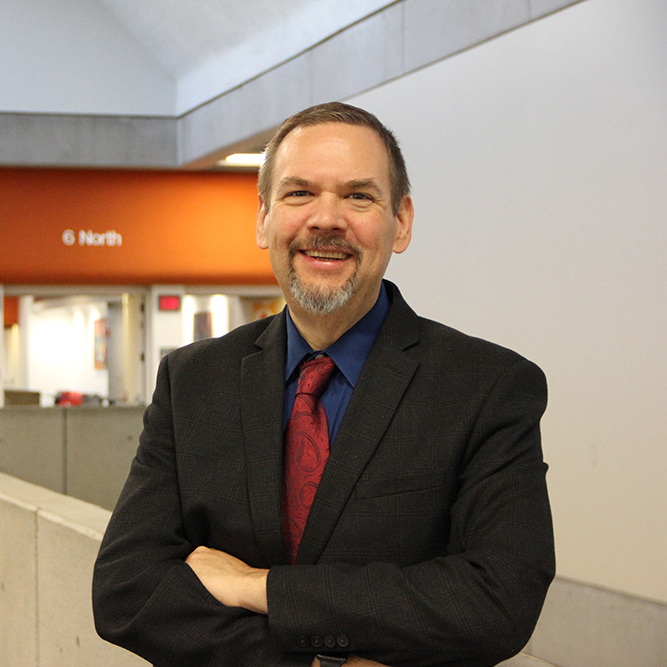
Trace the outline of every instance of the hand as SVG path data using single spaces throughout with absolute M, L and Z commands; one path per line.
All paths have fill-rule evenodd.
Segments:
M 234 607 L 241 607 L 256 613 L 267 614 L 268 610 L 266 587 L 268 569 L 259 569 L 253 568 L 231 555 L 221 551 L 201 546 L 195 549 L 186 559 L 186 563 L 191 567 L 202 583 L 213 596 L 225 606 Z

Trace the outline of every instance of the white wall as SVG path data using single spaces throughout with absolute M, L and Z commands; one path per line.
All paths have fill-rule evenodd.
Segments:
M 17 388 L 17 378 L 20 361 L 19 352 L 19 328 L 16 323 L 10 327 L 4 328 L 3 337 L 3 351 L 2 382 L 0 386 L 9 389 Z
M 7 112 L 81 113 L 91 114 L 174 115 L 176 110 L 176 85 L 173 79 L 115 17 L 100 4 L 89 0 L 60 0 L 53 2 L 42 0 L 0 0 L 0 63 L 11 63 L 11 67 L 0 67 L 0 109 Z
M 542 365 L 550 381 L 550 406 L 544 421 L 544 443 L 555 522 L 559 574 L 564 576 L 667 602 L 667 533 L 664 516 L 667 511 L 667 317 L 666 312 L 667 258 L 667 4 L 662 0 L 589 0 L 351 100 L 373 111 L 395 131 L 403 144 L 414 187 L 416 219 L 412 248 L 393 261 L 389 274 L 420 313 L 516 349 Z
M 27 387 L 20 387 L 42 392 L 42 405 L 53 405 L 57 391 L 74 391 L 90 394 L 97 394 L 104 397 L 108 395 L 108 370 L 95 370 L 95 340 L 94 321 L 107 317 L 107 306 L 105 302 L 38 309 L 32 308 L 28 320 L 21 319 L 19 326 L 27 331 L 28 350 L 27 355 Z

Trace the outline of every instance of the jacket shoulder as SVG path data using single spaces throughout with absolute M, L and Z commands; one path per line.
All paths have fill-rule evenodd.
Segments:
M 461 377 L 466 377 L 471 381 L 483 379 L 492 385 L 508 373 L 518 373 L 526 382 L 539 389 L 539 394 L 546 393 L 546 376 L 538 365 L 515 351 L 499 344 L 470 335 L 438 322 L 426 318 L 418 317 L 420 334 L 419 354 L 422 362 L 432 364 L 436 372 L 457 374 Z

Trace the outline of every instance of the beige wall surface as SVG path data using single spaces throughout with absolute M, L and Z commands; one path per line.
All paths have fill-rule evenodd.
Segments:
M 667 601 L 667 484 L 667 345 L 667 225 L 667 67 L 667 4 L 660 0 L 588 0 L 350 100 L 378 114 L 399 135 L 414 185 L 416 216 L 412 248 L 393 260 L 389 273 L 419 313 L 515 349 L 543 366 L 550 383 L 550 404 L 544 422 L 544 443 L 555 522 L 558 568 L 562 576 L 661 601 Z

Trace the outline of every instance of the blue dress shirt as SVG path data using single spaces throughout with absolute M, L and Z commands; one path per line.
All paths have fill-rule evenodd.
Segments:
M 333 443 L 348 404 L 367 357 L 379 333 L 390 307 L 390 302 L 383 282 L 380 293 L 372 309 L 358 322 L 327 349 L 315 352 L 301 335 L 293 322 L 287 308 L 287 350 L 285 372 L 286 383 L 283 427 L 285 427 L 293 409 L 298 381 L 298 366 L 303 361 L 324 353 L 332 358 L 337 367 L 321 399 L 327 418 L 330 442 Z

